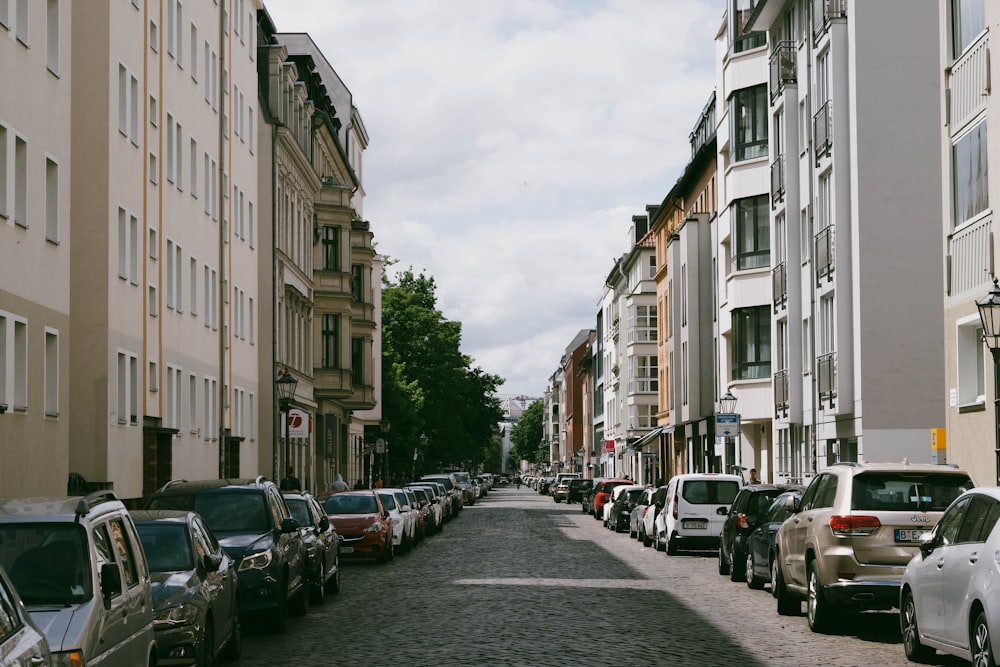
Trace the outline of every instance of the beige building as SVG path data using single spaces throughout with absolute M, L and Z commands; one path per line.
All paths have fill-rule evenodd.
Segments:
M 94 484 L 110 486 L 123 498 L 141 499 L 170 479 L 245 475 L 257 473 L 259 392 L 257 314 L 261 304 L 257 283 L 258 253 L 270 251 L 260 243 L 257 128 L 258 124 L 256 0 L 185 3 L 176 0 L 113 2 L 103 0 L 73 15 L 72 170 L 71 200 L 73 228 L 71 294 L 75 315 L 71 323 L 70 468 Z
M 72 58 L 72 4 L 67 0 L 45 2 L 0 2 L 0 80 L 5 84 L 0 100 L 0 454 L 0 487 L 5 495 L 65 494 L 69 468 L 70 424 L 69 356 L 70 336 L 70 270 L 71 236 L 70 205 Z

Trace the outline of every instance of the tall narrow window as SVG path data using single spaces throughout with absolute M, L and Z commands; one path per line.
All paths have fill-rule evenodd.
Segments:
M 249 296 L 248 303 L 248 317 L 249 339 L 251 346 L 255 343 L 255 318 L 254 298 Z
M 732 160 L 736 162 L 766 156 L 768 152 L 768 108 L 766 84 L 756 86 L 736 91 L 731 98 L 730 119 L 732 138 Z
M 9 215 L 9 208 L 7 182 L 7 178 L 9 171 L 9 162 L 10 150 L 8 146 L 8 129 L 4 126 L 0 124 L 0 218 L 7 218 Z
M 734 200 L 733 205 L 733 232 L 734 246 L 733 259 L 736 270 L 752 269 L 769 266 L 770 260 L 770 235 L 768 195 L 759 196 Z
M 247 231 L 247 238 L 249 246 L 252 250 L 255 246 L 254 235 L 255 231 L 254 220 L 254 205 L 252 201 L 248 202 L 247 215 L 248 230 Z
M 771 344 L 770 337 L 771 327 L 769 306 L 733 309 L 732 316 L 733 338 L 733 355 L 732 376 L 734 380 L 767 378 L 771 373 Z
M 953 226 L 957 227 L 977 216 L 989 207 L 988 186 L 988 168 L 987 129 L 985 118 L 955 142 L 952 149 L 953 180 L 952 184 L 954 208 L 953 213 Z
M 189 67 L 192 79 L 197 83 L 198 71 L 198 51 L 199 47 L 198 38 L 198 30 L 196 25 L 193 22 L 190 27 L 190 62 Z
M 14 410 L 27 410 L 28 406 L 28 330 L 27 321 L 20 319 L 14 319 L 13 324 L 13 404 Z
M 46 28 L 46 50 L 47 68 L 55 74 L 59 75 L 60 37 L 60 0 L 48 0 L 47 5 Z
M 339 316 L 331 314 L 322 314 L 322 329 L 321 333 L 322 345 L 321 366 L 324 368 L 339 368 Z
M 189 374 L 188 401 L 188 424 L 189 432 L 193 434 L 198 432 L 198 425 L 197 375 L 194 373 Z
M 952 41 L 953 45 L 953 56 L 956 60 L 969 45 L 973 43 L 986 28 L 985 9 L 987 2 L 983 0 L 951 0 L 951 4 L 953 35 Z
M 356 301 L 361 302 L 363 301 L 363 273 L 364 269 L 363 265 L 357 264 L 352 265 L 351 284 L 351 291 L 353 296 Z
M 29 4 L 28 0 L 17 0 L 16 14 L 15 18 L 16 24 L 15 30 L 17 39 L 27 47 L 29 44 L 29 19 L 28 8 Z
M 339 241 L 340 231 L 337 227 L 323 226 L 322 231 L 323 270 L 339 270 L 340 266 L 340 256 Z
M 198 172 L 197 168 L 198 164 L 198 145 L 196 139 L 192 137 L 190 140 L 190 183 L 189 187 L 192 197 L 197 198 L 198 194 L 197 186 L 198 182 Z
M 28 195 L 28 153 L 26 140 L 20 136 L 15 135 L 14 142 L 14 223 L 24 227 L 28 227 L 27 199 Z
M 360 338 L 352 338 L 351 343 L 351 353 L 352 369 L 351 367 L 352 383 L 355 386 L 360 386 L 364 384 L 365 371 L 364 366 L 364 357 L 363 353 L 364 347 L 364 339 Z
M 198 316 L 198 302 L 197 298 L 198 294 L 197 282 L 198 274 L 198 260 L 194 257 L 190 257 L 190 269 L 189 273 L 190 283 L 190 312 L 192 316 Z
M 59 173 L 58 164 L 50 158 L 46 158 L 46 180 L 45 185 L 46 189 L 45 202 L 46 240 L 55 243 L 59 243 Z
M 7 327 L 8 318 L 0 311 L 0 405 L 6 409 L 10 408 L 7 387 L 7 380 L 9 372 L 7 353 L 8 330 Z

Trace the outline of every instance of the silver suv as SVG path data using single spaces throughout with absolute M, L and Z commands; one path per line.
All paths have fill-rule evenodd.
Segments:
M 61 666 L 91 664 L 126 667 L 155 665 L 155 644 L 153 626 L 153 609 L 148 566 L 131 515 L 111 490 L 94 492 L 84 497 L 67 497 L 0 500 L 0 561 L 37 625 L 43 628 L 50 646 L 54 664 Z
M 920 541 L 935 525 L 943 512 L 956 497 L 974 485 L 967 472 L 953 466 L 925 464 L 903 463 L 837 463 L 821 472 L 809 484 L 793 514 L 777 529 L 772 584 L 779 615 L 799 614 L 801 598 L 806 600 L 808 625 L 815 633 L 832 630 L 840 611 L 886 609 L 898 607 L 901 582 L 907 563 L 917 553 Z

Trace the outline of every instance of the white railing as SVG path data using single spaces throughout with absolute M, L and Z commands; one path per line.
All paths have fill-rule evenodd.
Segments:
M 970 290 L 987 286 L 989 281 L 990 259 L 990 234 L 992 223 L 991 214 L 954 232 L 949 238 L 948 252 L 951 258 L 950 275 L 950 295 L 955 296 Z
M 990 88 L 988 64 L 989 48 L 988 32 L 986 31 L 978 42 L 971 46 L 951 68 L 947 83 L 950 94 L 950 108 L 948 121 L 952 133 L 956 132 L 983 109 L 988 101 Z

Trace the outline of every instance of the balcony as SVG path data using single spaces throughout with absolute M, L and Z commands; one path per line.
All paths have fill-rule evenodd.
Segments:
M 770 100 L 772 104 L 783 91 L 786 85 L 797 83 L 797 71 L 795 47 L 793 41 L 782 41 L 777 43 L 770 57 L 769 69 L 770 73 Z
M 829 406 L 832 407 L 834 399 L 836 396 L 836 358 L 835 353 L 828 353 L 817 357 L 818 387 L 819 400 L 821 404 L 825 400 L 829 401 Z
M 829 225 L 816 234 L 814 241 L 815 245 L 815 264 L 817 287 L 824 277 L 831 282 L 834 269 L 834 236 L 833 227 Z
M 775 417 L 778 418 L 787 416 L 789 401 L 789 379 L 787 370 L 780 370 L 775 373 L 773 377 L 774 404 L 775 408 Z
M 819 167 L 819 158 L 830 155 L 832 147 L 832 105 L 830 100 L 827 100 L 813 117 L 815 148 L 815 152 L 816 166 Z
M 813 18 L 813 35 L 814 45 L 817 45 L 822 38 L 828 31 L 830 25 L 834 19 L 839 19 L 846 18 L 847 0 L 813 0 L 812 14 Z
M 787 305 L 787 263 L 783 261 L 772 269 L 772 289 L 774 312 L 776 313 Z
M 785 161 L 784 154 L 777 156 L 770 166 L 771 195 L 772 209 L 775 208 L 776 204 L 784 201 L 785 195 Z

